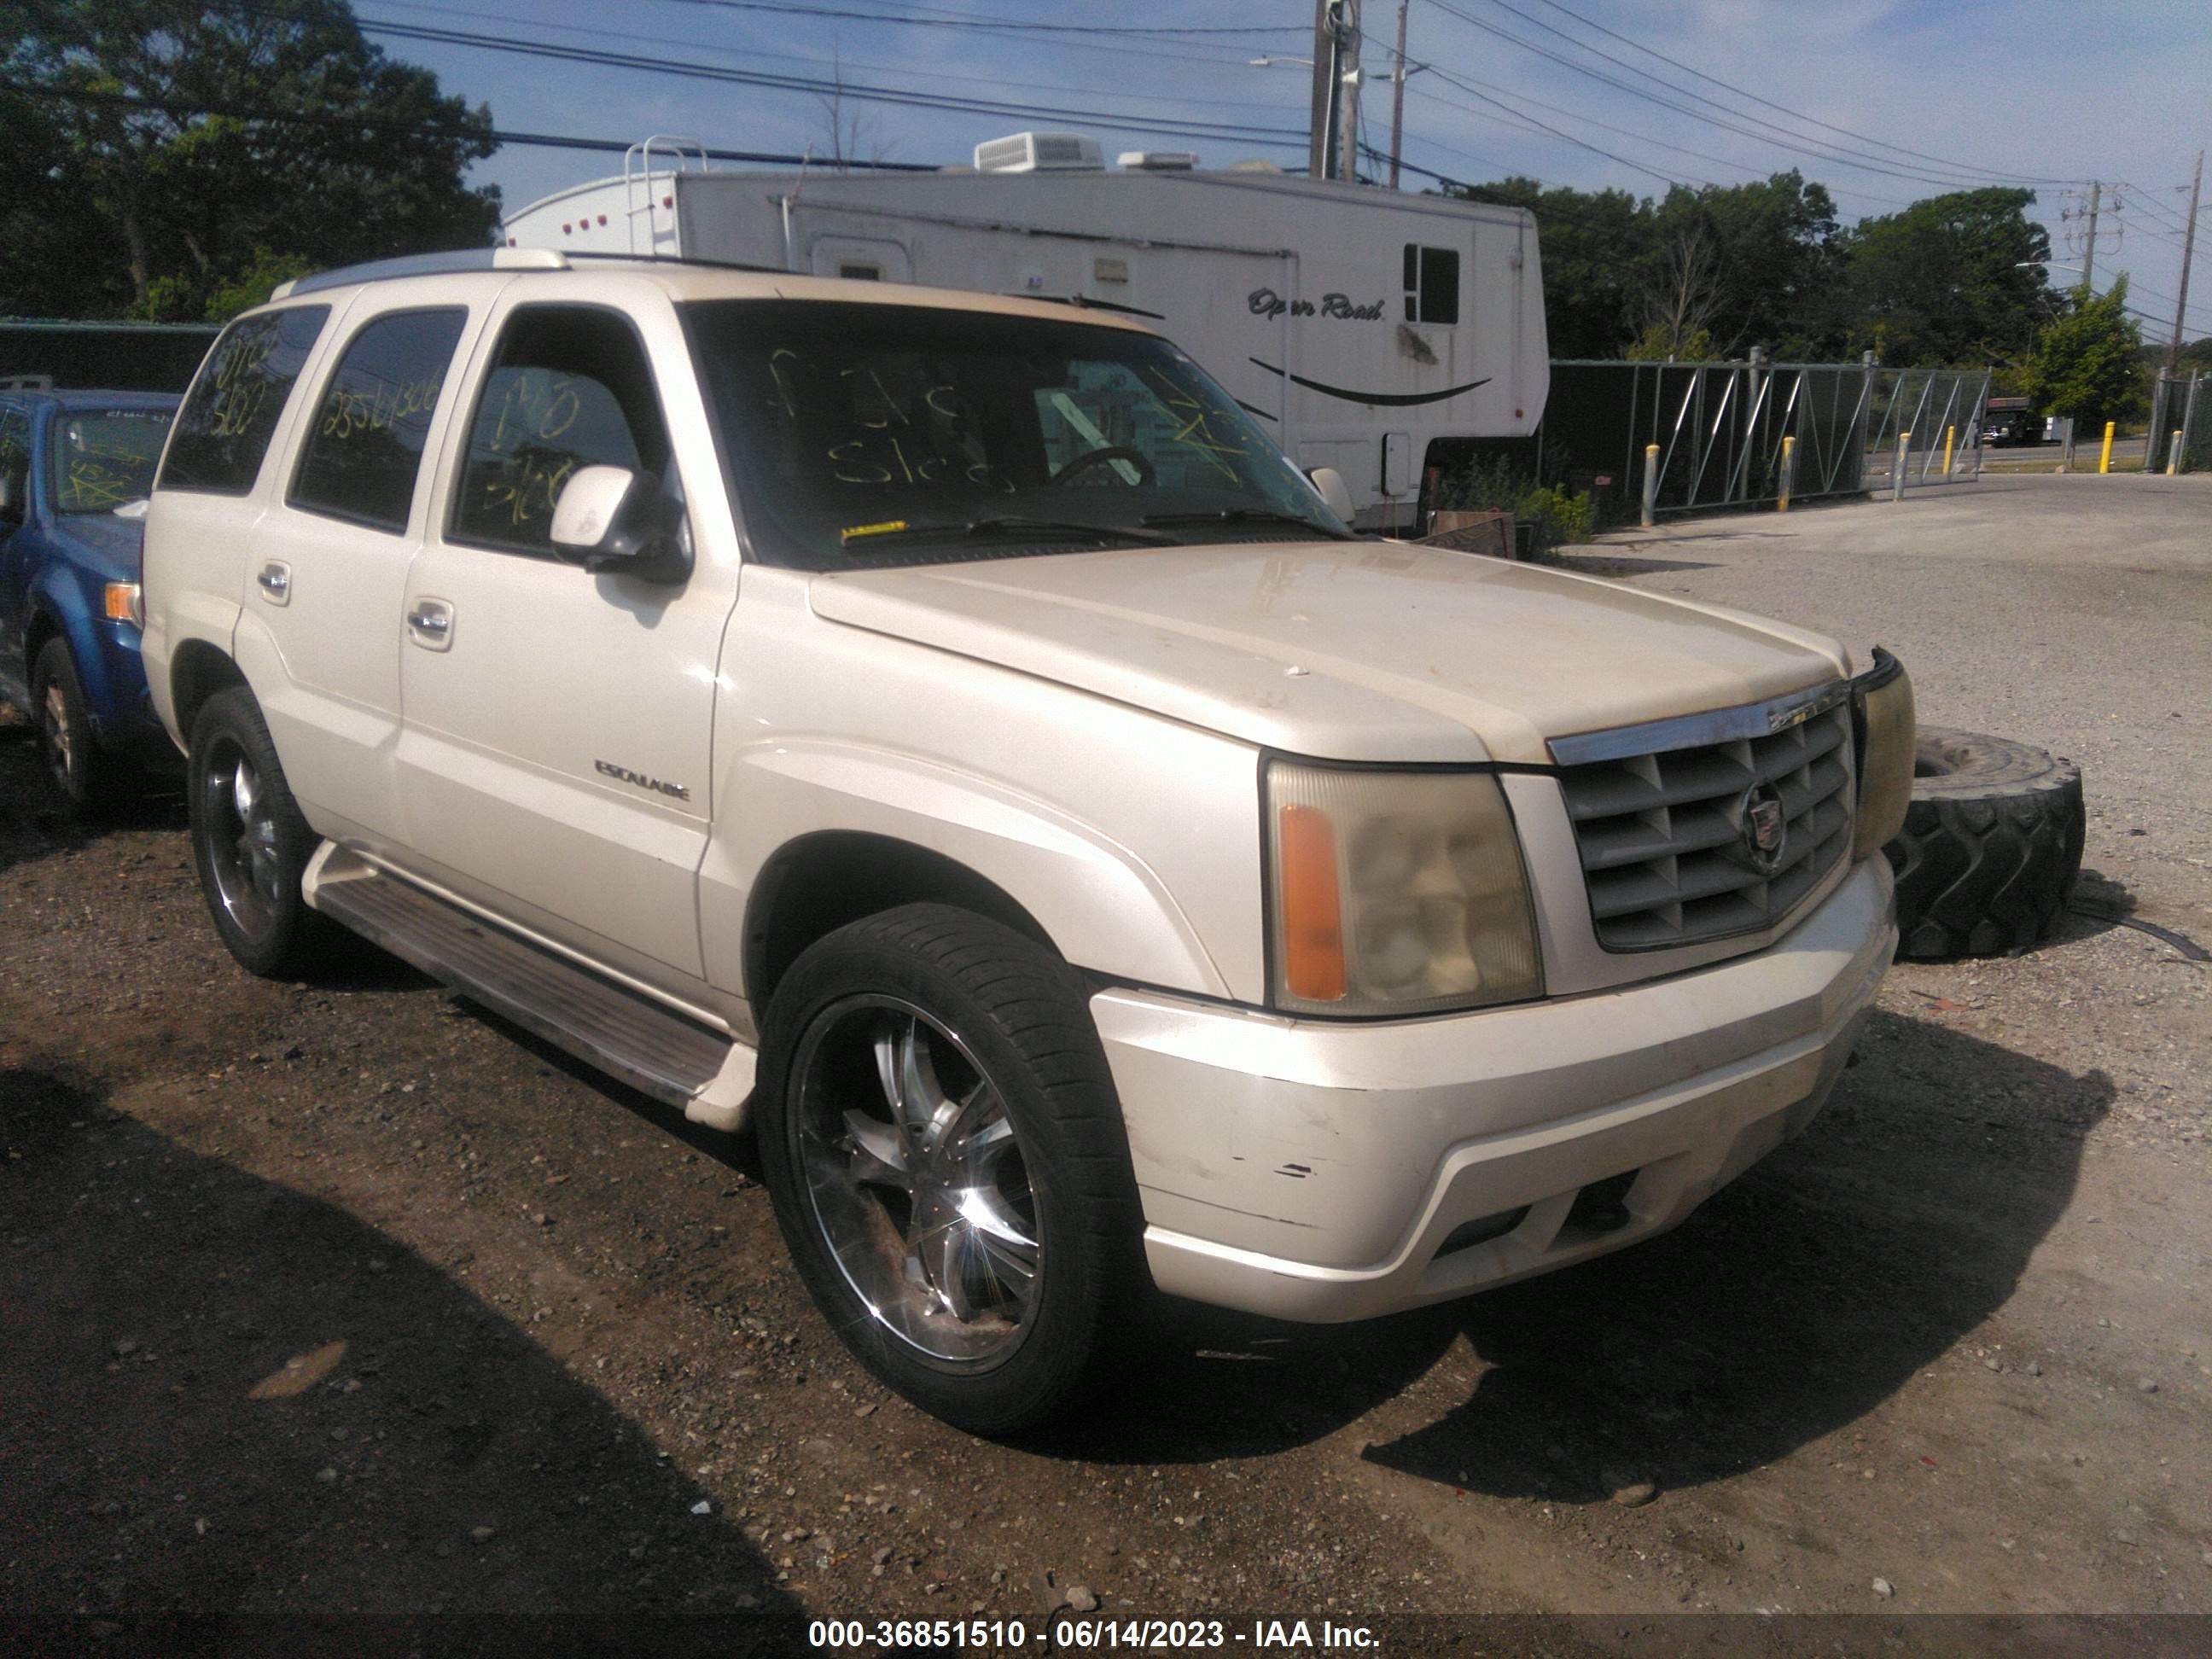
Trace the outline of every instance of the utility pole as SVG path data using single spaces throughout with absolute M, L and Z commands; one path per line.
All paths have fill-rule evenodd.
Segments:
M 1405 86 L 1407 74 L 1406 52 L 1407 18 L 1410 0 L 1400 0 L 1397 20 L 1395 49 L 1395 74 L 1393 91 L 1389 186 L 1394 191 L 1399 189 L 1400 180 Z
M 2168 379 L 2177 377 L 2183 343 L 2186 307 L 2203 173 L 2203 151 L 2200 150 L 2192 182 L 2189 212 L 2185 232 L 2184 251 L 2172 335 L 2169 348 L 2166 368 Z
M 1337 104 L 1336 37 L 1334 24 L 1334 0 L 1316 0 L 1312 59 L 1313 70 L 1308 174 L 1313 179 L 1331 177 Z
M 2097 224 L 2101 191 L 2101 182 L 2092 179 L 2090 185 L 2089 204 L 2087 211 L 2087 244 L 2082 267 L 2083 286 L 2094 291 L 2093 281 L 2094 262 L 2096 248 Z
M 1341 105 L 1342 166 L 1339 176 L 1347 182 L 1357 182 L 1358 176 L 1358 137 L 1361 86 L 1359 61 L 1360 25 L 1360 0 L 1339 0 L 1339 28 L 1340 46 L 1339 84 Z

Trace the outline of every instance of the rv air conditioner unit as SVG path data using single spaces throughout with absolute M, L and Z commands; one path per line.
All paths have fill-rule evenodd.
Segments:
M 974 152 L 975 169 L 984 173 L 1098 172 L 1105 170 L 1102 149 L 1096 140 L 1077 134 L 1024 132 L 978 144 Z
M 1199 158 L 1194 153 L 1133 150 L 1120 153 L 1117 165 L 1125 171 L 1182 172 L 1194 170 L 1197 166 Z

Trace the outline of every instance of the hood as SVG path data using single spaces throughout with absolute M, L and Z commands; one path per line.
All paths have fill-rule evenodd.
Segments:
M 134 581 L 140 579 L 144 520 L 122 518 L 109 511 L 55 516 L 52 520 L 53 540 L 71 550 L 78 561 L 109 580 Z
M 1646 593 L 1589 578 L 1411 544 L 1357 542 L 1134 549 L 821 574 L 810 586 L 817 615 L 1058 682 L 1259 744 L 1310 757 L 1359 761 L 1548 763 L 1547 738 L 1764 700 L 1846 673 L 1845 657 L 1832 641 L 1777 623 Z

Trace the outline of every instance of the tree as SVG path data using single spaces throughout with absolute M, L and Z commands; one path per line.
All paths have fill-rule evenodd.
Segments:
M 2027 367 L 2027 392 L 2050 414 L 2075 418 L 2077 431 L 2094 432 L 2108 421 L 2123 421 L 2142 412 L 2146 405 L 2140 328 L 2126 310 L 2127 280 L 2124 276 L 2101 297 L 2080 286 L 2068 295 L 2069 312 L 2042 329 Z
M 2025 215 L 2035 198 L 2033 191 L 1991 187 L 1922 199 L 1898 214 L 1865 220 L 1842 239 L 1847 270 L 1838 348 L 1849 352 L 1871 346 L 1886 363 L 1930 365 L 2023 359 L 2033 345 L 2037 328 L 2057 313 L 2057 299 L 2047 287 L 2043 268 L 2051 256 L 2047 233 Z
M 1536 217 L 1551 354 L 1560 358 L 1613 358 L 1638 335 L 1634 313 L 1638 258 L 1652 242 L 1650 205 L 1618 189 L 1589 192 L 1564 187 L 1547 189 L 1532 179 L 1516 176 L 1490 185 L 1448 188 L 1446 193 L 1468 199 L 1528 209 Z
M 1638 317 L 1644 328 L 1637 346 L 1663 360 L 1689 358 L 1693 342 L 1705 341 L 1711 352 L 1711 327 L 1722 312 L 1727 296 L 1723 271 L 1723 249 L 1717 234 L 1701 214 L 1679 213 L 1663 232 L 1660 249 L 1646 260 L 1638 299 Z
M 0 82 L 19 90 L 15 103 L 34 111 L 39 178 L 9 189 L 33 213 L 42 195 L 67 202 L 79 234 L 27 248 L 11 237 L 0 245 L 0 311 L 196 318 L 239 307 L 244 289 L 266 273 L 485 242 L 498 222 L 497 190 L 469 188 L 465 170 L 495 150 L 489 110 L 440 94 L 434 74 L 388 58 L 365 40 L 345 0 L 265 0 L 253 6 L 195 4 L 190 0 L 29 0 L 0 6 Z M 0 223 L 27 211 L 0 195 Z M 15 149 L 15 109 L 0 109 Z M 57 303 L 53 261 L 59 258 L 64 286 Z

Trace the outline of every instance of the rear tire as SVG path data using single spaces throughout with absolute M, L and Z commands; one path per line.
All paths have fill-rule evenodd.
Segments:
M 305 904 L 301 878 L 319 842 L 293 800 L 260 710 L 250 690 L 239 685 L 210 696 L 192 723 L 187 771 L 188 829 L 204 896 L 222 941 L 240 965 L 263 977 L 296 978 L 329 956 L 343 933 Z
M 757 1104 L 760 1152 L 781 1228 L 802 1279 L 830 1325 L 872 1373 L 926 1411 L 979 1436 L 1012 1436 L 1065 1413 L 1103 1383 L 1130 1351 L 1146 1290 L 1140 1211 L 1116 1097 L 1079 977 L 1057 957 L 1002 926 L 946 905 L 912 905 L 850 924 L 811 945 L 787 971 L 768 1010 Z
M 2079 767 L 2031 745 L 1998 738 L 1923 725 L 1917 732 L 1912 795 L 1904 828 L 1886 849 L 1896 876 L 1901 957 L 1922 960 L 1999 954 L 2027 949 L 2045 935 L 2064 906 L 2081 865 L 2085 834 L 2085 811 Z
M 80 823 L 107 811 L 130 793 L 127 765 L 100 749 L 75 663 L 66 640 L 58 635 L 46 641 L 33 664 L 31 685 L 32 714 L 41 770 L 54 811 L 65 820 Z

